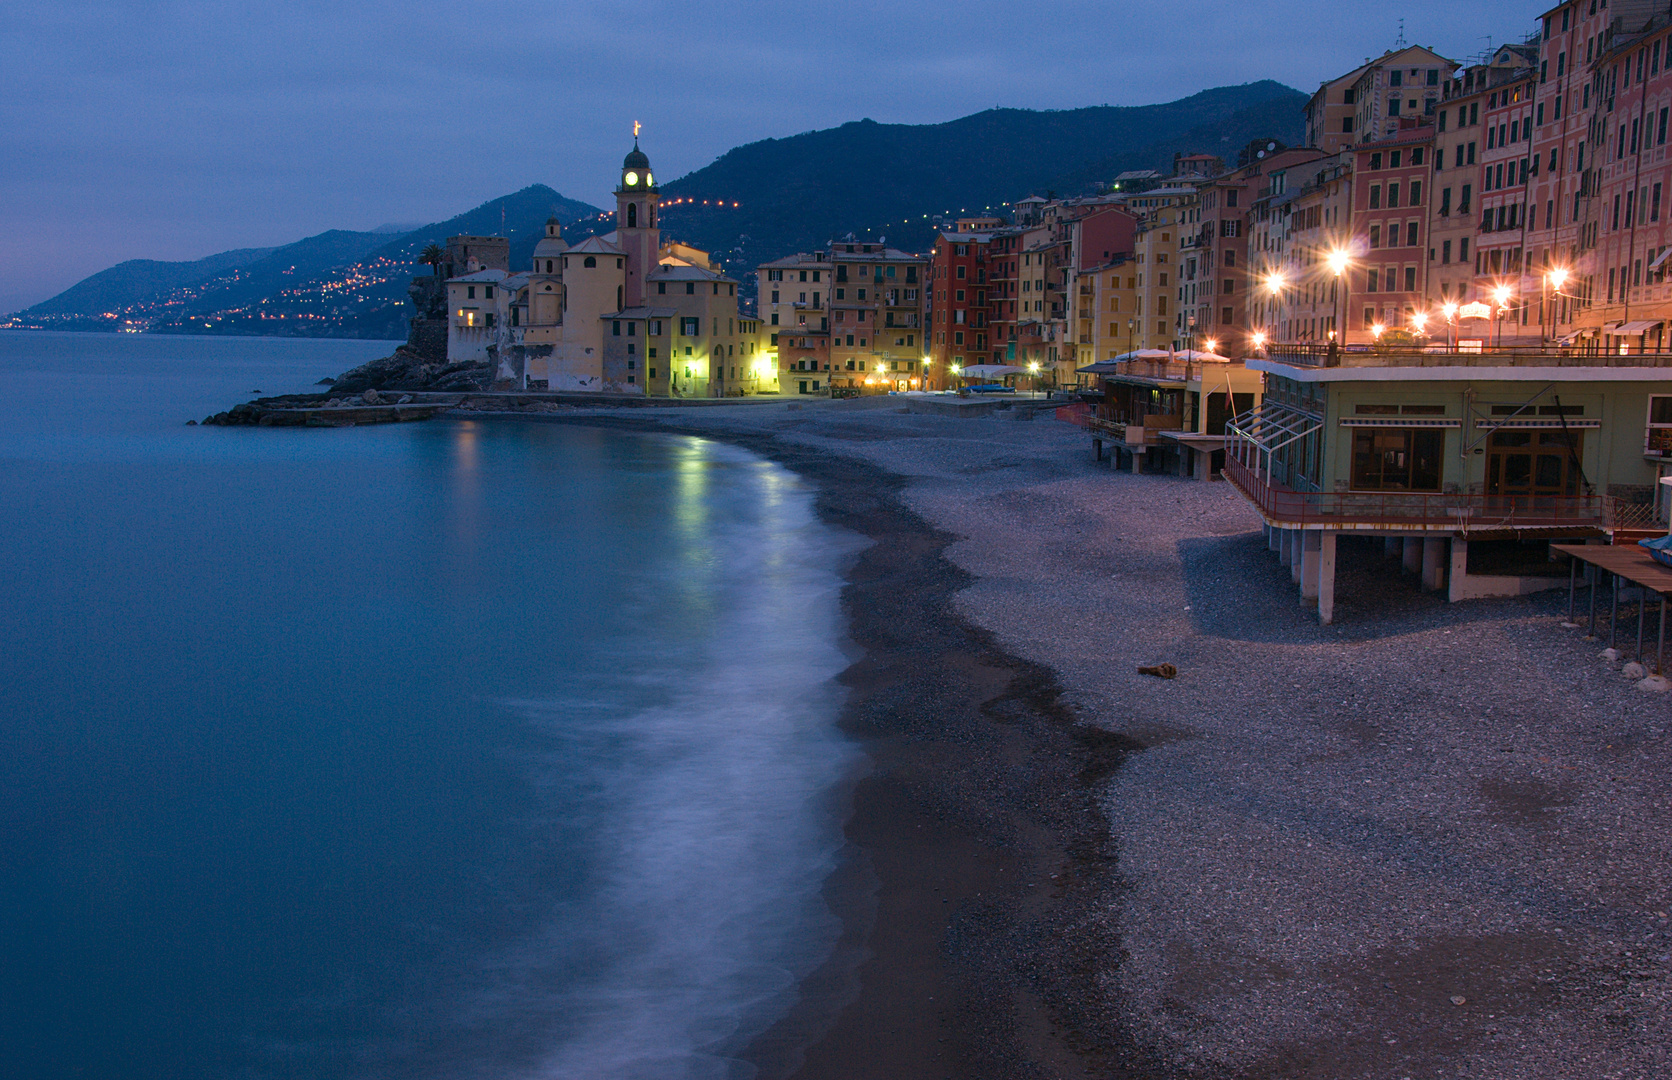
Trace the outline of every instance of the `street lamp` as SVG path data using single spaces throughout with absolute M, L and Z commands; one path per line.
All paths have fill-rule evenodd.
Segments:
M 1501 340 L 1504 317 L 1507 312 L 1508 302 L 1514 292 L 1508 284 L 1500 284 L 1494 288 L 1492 293 L 1497 309 L 1497 330 L 1495 347 L 1501 347 Z
M 1456 302 L 1447 301 L 1441 305 L 1441 312 L 1447 322 L 1448 342 L 1448 348 L 1455 352 L 1455 319 L 1460 306 Z
M 1560 296 L 1562 288 L 1569 276 L 1569 270 L 1558 267 L 1550 270 L 1541 278 L 1541 343 L 1548 345 L 1548 337 L 1553 335 L 1556 325 L 1555 311 L 1551 302 L 1552 294 Z M 1548 314 L 1551 333 L 1547 335 L 1544 331 L 1546 314 Z
M 1343 248 L 1334 248 L 1326 255 L 1326 263 L 1335 278 L 1333 304 L 1334 309 L 1333 324 L 1331 339 L 1333 348 L 1338 348 L 1344 341 L 1344 316 L 1341 311 L 1344 298 L 1343 276 L 1350 262 L 1349 253 Z

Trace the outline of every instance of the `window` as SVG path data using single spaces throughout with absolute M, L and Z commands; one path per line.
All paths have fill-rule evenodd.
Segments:
M 596 268 L 596 257 L 588 255 L 583 259 L 583 268 Z
M 494 288 L 491 284 L 484 287 L 484 299 L 494 299 Z
M 1381 225 L 1374 224 L 1369 227 L 1369 247 L 1373 249 L 1380 247 L 1381 229 Z
M 1369 168 L 1372 170 L 1378 170 L 1382 168 L 1382 154 L 1378 152 L 1370 154 L 1370 161 Z
M 1452 241 L 1448 239 L 1442 242 L 1441 251 L 1441 260 L 1442 264 L 1448 264 L 1451 262 L 1452 248 Z
M 1409 266 L 1404 269 L 1404 289 L 1408 292 L 1414 292 L 1416 289 L 1416 268 L 1413 266 Z M 1410 227 L 1414 230 L 1415 224 Z
M 1357 490 L 1440 491 L 1441 457 L 1445 438 L 1443 429 L 1358 428 L 1354 430 L 1351 487 Z
M 1228 325 L 1235 323 L 1233 307 L 1225 307 L 1221 309 L 1221 324 Z
M 467 287 L 467 299 L 476 299 L 476 287 L 472 285 Z
M 684 336 L 693 337 L 700 334 L 700 318 L 692 317 L 687 317 L 680 320 L 680 333 Z
M 1451 211 L 1451 188 L 1443 188 L 1439 209 L 1440 216 L 1449 216 Z
M 1407 222 L 1406 241 L 1406 246 L 1414 247 L 1418 245 L 1418 237 L 1419 227 L 1418 222 L 1414 221 Z
M 1387 187 L 1387 206 L 1394 209 L 1400 205 L 1401 186 L 1397 183 L 1390 183 Z

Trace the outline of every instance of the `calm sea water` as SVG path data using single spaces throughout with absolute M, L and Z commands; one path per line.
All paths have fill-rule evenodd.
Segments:
M 793 1002 L 794 982 L 824 957 L 837 929 L 818 894 L 839 844 L 838 796 L 856 752 L 832 727 L 840 696 L 839 570 L 857 544 L 815 520 L 809 488 L 778 466 L 714 442 L 531 423 L 449 421 L 347 430 L 226 429 L 183 426 L 248 394 L 292 391 L 388 350 L 387 344 L 0 333 L 0 1006 L 0 1074 L 29 1078 L 748 1077 L 728 1056 Z

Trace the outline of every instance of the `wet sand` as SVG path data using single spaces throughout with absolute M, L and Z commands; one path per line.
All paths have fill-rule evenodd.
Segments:
M 1075 1077 L 1373 1078 L 1610 1076 L 1634 1080 L 1672 1072 L 1672 850 L 1663 779 L 1672 768 L 1666 697 L 1638 692 L 1560 621 L 1565 595 L 1450 604 L 1422 591 L 1371 543 L 1343 542 L 1336 625 L 1319 628 L 1259 535 L 1258 520 L 1227 485 L 1112 473 L 1065 424 L 907 416 L 876 400 L 613 419 L 585 409 L 563 419 L 710 435 L 752 448 L 816 481 L 825 519 L 876 539 L 851 570 L 845 601 L 862 658 L 845 676 L 853 692 L 844 723 L 873 753 L 876 769 L 855 789 L 844 864 L 827 891 L 847 930 L 833 961 L 802 985 L 802 1006 L 748 1050 L 766 1078 Z M 1167 660 L 1181 669 L 1173 682 L 1137 676 L 1136 665 Z

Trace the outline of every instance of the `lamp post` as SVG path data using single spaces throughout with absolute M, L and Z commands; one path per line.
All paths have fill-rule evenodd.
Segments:
M 1455 331 L 1456 327 L 1455 320 L 1459 306 L 1454 302 L 1448 301 L 1441 305 L 1441 311 L 1447 323 L 1448 351 L 1455 352 Z
M 1541 345 L 1547 347 L 1549 336 L 1554 336 L 1556 325 L 1555 311 L 1552 305 L 1552 295 L 1561 296 L 1561 290 L 1569 275 L 1568 269 L 1558 267 L 1550 270 L 1541 277 Z M 1544 328 L 1547 315 L 1549 320 L 1550 333 L 1546 334 Z
M 1349 254 L 1344 248 L 1334 248 L 1326 255 L 1326 263 L 1334 276 L 1333 315 L 1333 326 L 1330 334 L 1333 353 L 1345 344 L 1344 324 L 1345 320 L 1342 308 L 1344 301 L 1344 273 L 1349 264 Z
M 1495 348 L 1501 348 L 1502 327 L 1509 300 L 1513 294 L 1512 289 L 1506 284 L 1500 284 L 1493 289 L 1493 296 L 1496 306 L 1496 335 Z
M 920 383 L 920 388 L 926 392 L 929 388 L 928 384 L 929 382 L 930 369 L 932 361 L 930 357 L 926 356 L 922 358 L 923 374 Z
M 1267 320 L 1268 324 L 1273 325 L 1277 324 L 1276 313 L 1278 303 L 1286 283 L 1285 277 L 1281 271 L 1274 270 L 1266 275 L 1265 286 L 1271 297 L 1272 310 L 1272 317 Z M 1261 333 L 1259 337 L 1263 340 L 1265 335 Z

